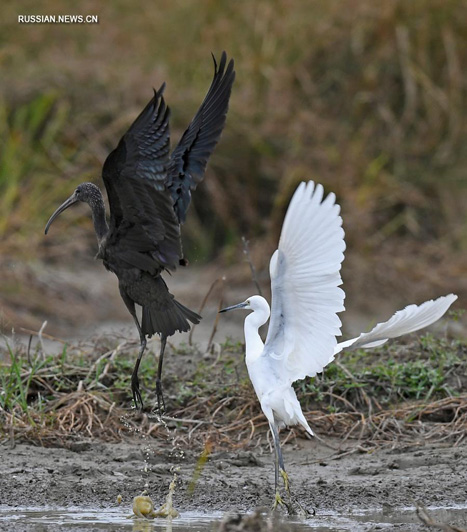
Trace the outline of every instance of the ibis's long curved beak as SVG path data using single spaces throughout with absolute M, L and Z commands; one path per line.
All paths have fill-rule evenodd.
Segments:
M 60 205 L 52 215 L 48 221 L 45 228 L 45 234 L 47 235 L 49 229 L 51 224 L 62 212 L 75 203 L 76 203 L 80 200 L 76 198 L 76 193 L 72 193 L 74 194 L 68 198 L 62 205 Z
M 244 308 L 248 306 L 248 304 L 247 302 L 243 302 L 226 308 L 225 308 L 219 311 L 219 313 L 222 313 L 233 310 L 238 309 Z

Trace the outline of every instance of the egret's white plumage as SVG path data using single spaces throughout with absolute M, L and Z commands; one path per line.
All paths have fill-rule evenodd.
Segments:
M 272 284 L 272 305 L 271 320 L 266 341 L 264 346 L 257 331 L 255 315 L 260 312 L 262 325 L 269 318 L 269 307 L 264 298 L 257 296 L 249 297 L 250 307 L 256 311 L 245 319 L 245 335 L 247 348 L 246 361 L 250 378 L 269 422 L 280 426 L 299 423 L 312 435 L 311 430 L 303 415 L 299 402 L 291 385 L 296 380 L 315 375 L 328 363 L 333 354 L 341 324 L 337 313 L 344 310 L 344 291 L 338 287 L 343 283 L 339 273 L 344 254 L 345 245 L 339 206 L 335 204 L 335 197 L 332 193 L 323 201 L 323 187 L 310 182 L 301 184 L 293 196 L 285 218 L 278 248 L 270 260 L 270 272 Z
M 339 206 L 335 204 L 335 195 L 331 193 L 323 200 L 323 187 L 310 182 L 300 184 L 291 201 L 284 222 L 278 248 L 270 260 L 270 271 L 272 290 L 272 305 L 271 320 L 263 355 L 278 361 L 284 381 L 290 384 L 296 380 L 315 375 L 328 363 L 336 345 L 336 336 L 340 335 L 341 322 L 337 313 L 343 311 L 345 294 L 340 287 L 342 280 L 339 272 L 344 256 L 345 245 Z
M 246 362 L 250 378 L 274 437 L 276 456 L 276 502 L 281 501 L 278 491 L 278 478 L 280 470 L 288 489 L 288 482 L 284 469 L 277 428 L 286 425 L 300 424 L 312 435 L 312 431 L 304 416 L 292 385 L 294 381 L 318 374 L 343 349 L 367 348 L 379 346 L 388 340 L 427 326 L 440 318 L 458 296 L 452 294 L 418 305 L 410 305 L 398 312 L 388 321 L 377 325 L 373 330 L 348 341 L 337 343 L 336 336 L 340 336 L 341 322 L 337 314 L 344 310 L 344 291 L 339 287 L 342 283 L 340 272 L 345 246 L 340 209 L 332 193 L 323 199 L 323 187 L 310 182 L 299 185 L 291 201 L 283 224 L 279 244 L 270 261 L 270 271 L 272 290 L 272 311 L 262 296 L 252 296 L 243 303 L 222 310 L 241 308 L 254 310 L 245 319 Z M 266 342 L 262 342 L 258 330 L 271 316 Z
M 362 333 L 357 337 L 337 344 L 334 350 L 334 356 L 344 349 L 351 350 L 361 348 L 365 349 L 380 346 L 390 339 L 398 337 L 416 331 L 433 323 L 442 317 L 446 312 L 453 302 L 457 299 L 457 295 L 450 294 L 445 296 L 442 296 L 435 300 L 430 300 L 418 305 L 412 304 L 397 312 L 387 321 L 382 323 L 378 323 L 370 332 Z

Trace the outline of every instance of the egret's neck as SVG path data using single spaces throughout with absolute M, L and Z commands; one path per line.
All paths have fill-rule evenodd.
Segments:
M 246 360 L 247 364 L 253 361 L 261 355 L 264 347 L 264 344 L 260 336 L 258 331 L 261 326 L 266 323 L 270 314 L 269 304 L 264 299 L 264 307 L 257 309 L 246 317 L 244 324 L 244 329 L 246 348 Z

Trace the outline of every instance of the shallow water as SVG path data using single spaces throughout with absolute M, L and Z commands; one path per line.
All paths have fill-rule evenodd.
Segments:
M 119 531 L 148 532 L 153 531 L 198 532 L 215 531 L 222 518 L 222 512 L 206 514 L 194 512 L 182 512 L 181 516 L 170 523 L 164 519 L 147 520 L 128 518 L 130 511 L 123 508 L 100 509 L 80 508 L 16 508 L 0 506 L 0 530 L 26 530 L 49 531 L 57 530 L 88 531 Z M 413 507 L 409 508 L 380 510 L 355 510 L 344 513 L 325 512 L 305 521 L 288 521 L 290 526 L 294 532 L 304 532 L 308 530 L 327 532 L 373 530 L 376 525 L 379 530 L 398 528 L 405 531 L 423 529 Z M 437 521 L 463 526 L 467 525 L 467 505 L 451 507 L 428 507 L 429 515 Z

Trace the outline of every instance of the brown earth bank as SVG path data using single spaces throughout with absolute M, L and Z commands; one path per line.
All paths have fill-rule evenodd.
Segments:
M 122 506 L 130 508 L 133 497 L 141 493 L 145 485 L 156 506 L 164 502 L 174 471 L 178 470 L 177 485 L 174 496 L 174 505 L 180 512 L 197 511 L 207 513 L 231 511 L 249 512 L 258 507 L 270 507 L 274 496 L 274 474 L 273 457 L 266 448 L 249 451 L 224 451 L 212 453 L 204 466 L 200 467 L 200 452 L 162 446 L 156 442 L 143 439 L 126 443 L 110 444 L 83 441 L 72 444 L 70 448 L 46 448 L 19 443 L 13 448 L 6 444 L 0 446 L 0 504 L 15 507 L 48 506 L 69 507 L 73 506 L 99 508 L 117 507 L 117 495 L 123 496 Z M 395 512 L 418 501 L 427 506 L 442 506 L 465 505 L 467 498 L 467 446 L 435 445 L 422 441 L 409 446 L 383 449 L 370 454 L 360 452 L 350 444 L 340 454 L 335 451 L 340 442 L 329 439 L 325 441 L 299 439 L 284 445 L 284 456 L 294 495 L 308 510 L 314 508 L 318 517 L 330 511 L 339 513 L 372 508 L 384 512 Z M 190 493 L 189 485 L 194 483 L 194 490 Z M 201 474 L 196 481 L 195 470 Z M 13 530 L 11 523 L 5 530 Z M 419 530 L 407 527 L 402 530 Z
M 94 260 L 91 251 L 83 254 L 76 253 L 72 261 L 53 263 L 39 261 L 24 261 L 14 258 L 0 257 L 0 269 L 3 273 L 0 289 L 0 332 L 9 336 L 14 329 L 17 334 L 37 333 L 46 320 L 45 337 L 51 335 L 69 342 L 116 330 L 129 332 L 136 340 L 137 336 L 133 321 L 121 300 L 116 277 L 105 270 L 100 262 Z M 424 249 L 418 253 L 400 246 L 393 249 L 388 246 L 383 253 L 363 257 L 347 252 L 342 272 L 344 283 L 346 311 L 340 314 L 344 334 L 358 334 L 371 324 L 388 319 L 396 310 L 450 293 L 460 296 L 453 308 L 460 309 L 466 308 L 467 292 L 467 275 L 465 254 L 459 254 L 457 261 Z M 202 343 L 205 337 L 209 338 L 219 304 L 236 304 L 259 291 L 252 279 L 249 264 L 240 256 L 235 265 L 226 265 L 219 261 L 202 265 L 195 263 L 165 279 L 176 298 L 188 307 L 201 312 L 203 319 L 197 329 L 195 341 Z M 268 263 L 272 250 L 263 251 L 259 242 L 257 249 L 252 246 L 258 281 L 264 296 L 270 301 L 270 284 Z M 240 313 L 234 316 L 224 315 L 219 325 L 219 334 L 242 339 L 244 316 Z M 455 333 L 465 335 L 467 329 L 465 324 L 458 324 Z M 183 335 L 178 334 L 170 338 L 177 343 L 183 340 Z M 226 323 L 235 324 L 233 328 L 226 327 Z

